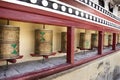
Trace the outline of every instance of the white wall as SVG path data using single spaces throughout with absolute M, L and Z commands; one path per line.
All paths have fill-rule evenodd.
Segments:
M 120 18 L 120 11 L 118 11 L 118 15 Z
M 114 9 L 113 10 L 113 15 L 114 13 L 117 17 L 118 15 L 118 6 L 115 5 Z
M 99 4 L 98 1 L 99 0 L 89 0 L 97 4 Z
M 105 7 L 103 7 L 107 10 L 109 10 L 108 3 L 112 0 L 104 0 L 105 4 Z M 115 7 L 113 9 L 113 13 L 114 15 L 118 15 L 118 8 L 115 4 Z M 90 0 L 93 2 L 97 4 L 99 4 L 98 0 Z
M 43 79 L 39 79 L 42 80 L 114 80 L 112 79 L 116 80 L 120 80 L 117 78 L 120 78 L 119 76 L 116 76 L 120 74 L 120 63 L 119 65 L 120 57 L 120 51 L 119 51 L 117 52 L 116 52 L 113 54 L 108 55 L 99 59 L 93 61 L 82 65 L 71 69 L 66 71 L 64 71 L 60 73 L 58 73 L 54 75 L 47 77 Z

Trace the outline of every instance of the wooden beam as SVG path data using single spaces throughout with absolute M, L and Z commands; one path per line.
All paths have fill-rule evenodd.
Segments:
M 116 50 L 116 40 L 117 34 L 115 33 L 113 33 L 113 41 L 112 46 L 112 50 Z
M 37 23 L 49 24 L 53 25 L 66 26 L 72 26 L 78 28 L 96 30 L 105 31 L 113 33 L 117 32 L 119 33 L 120 31 L 116 29 L 111 28 L 104 26 L 100 26 L 102 25 L 91 22 L 78 19 L 74 18 L 71 18 L 66 16 L 66 18 L 64 15 L 64 18 L 58 18 L 63 16 L 61 15 L 56 16 L 58 17 L 52 16 L 49 15 L 56 15 L 54 14 L 49 14 L 48 12 L 49 16 L 39 14 L 27 12 L 23 11 L 15 10 L 5 8 L 1 8 L 0 6 L 0 18 L 2 19 L 6 19 L 18 21 L 28 22 Z M 26 16 L 23 16 L 24 15 Z
M 67 16 L 58 14 L 43 10 L 33 8 L 25 6 L 14 4 L 2 1 L 0 1 L 0 18 L 2 19 L 6 19 L 20 21 L 28 22 L 37 23 L 49 24 L 63 26 L 75 26 L 77 28 L 81 28 L 94 30 L 105 31 L 113 33 L 120 32 L 118 29 L 115 29 L 108 27 L 107 26 L 98 24 L 91 22 L 80 19 L 79 19 L 72 17 Z M 105 18 L 104 15 L 103 18 Z M 95 11 L 94 13 L 96 13 Z M 23 16 L 24 15 L 26 16 Z
M 67 27 L 67 63 L 73 64 L 74 62 L 74 28 L 72 27 Z
M 98 54 L 100 54 L 101 55 L 103 51 L 103 31 L 99 31 L 98 34 Z

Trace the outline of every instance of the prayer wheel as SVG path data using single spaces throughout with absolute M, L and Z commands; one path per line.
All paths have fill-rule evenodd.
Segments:
M 52 43 L 53 45 L 52 41 L 53 35 L 53 31 L 51 30 L 35 30 L 35 54 L 44 55 L 50 55 L 52 52 Z
M 91 47 L 94 48 L 98 47 L 98 35 L 94 33 L 92 34 L 91 35 Z
M 112 35 L 108 35 L 108 45 L 111 46 L 112 44 Z
M 104 34 L 104 40 L 103 38 L 104 46 L 107 47 L 108 45 L 108 34 Z
M 66 52 L 67 50 L 67 32 L 61 32 L 61 52 Z
M 91 49 L 91 34 L 89 33 L 80 33 L 80 37 L 79 46 L 80 49 Z
M 11 59 L 15 58 L 19 56 L 19 31 L 20 31 L 19 27 L 15 27 L 8 25 L 0 25 L 0 59 Z
M 120 43 L 120 34 L 118 34 L 117 42 Z

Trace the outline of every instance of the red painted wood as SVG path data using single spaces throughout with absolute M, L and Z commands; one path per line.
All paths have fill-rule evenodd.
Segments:
M 79 28 L 93 29 L 97 30 L 99 30 L 97 29 L 102 30 L 101 26 L 98 27 L 97 25 L 99 24 L 92 23 L 91 25 L 91 22 L 80 20 L 75 18 L 73 19 L 74 18 L 71 19 L 70 17 L 66 17 L 64 16 L 64 19 L 61 19 L 63 16 L 61 15 L 58 16 L 61 17 L 61 18 L 51 17 L 51 15 L 55 15 L 54 16 L 57 14 L 53 14 L 46 12 L 44 12 L 45 15 L 45 13 L 49 14 L 49 16 L 43 15 L 41 15 L 30 13 L 13 10 L 8 9 L 0 8 L 1 14 L 0 13 L 0 18 L 2 18 L 14 20 L 27 22 L 42 23 L 51 24 L 65 26 L 69 26 L 69 25 L 78 27 Z M 42 13 L 40 9 L 38 12 L 41 13 Z M 65 19 L 67 18 L 68 20 Z M 30 11 L 32 11 L 31 9 Z M 76 21 L 78 22 L 75 22 Z
M 11 63 L 16 63 L 18 61 L 15 59 L 8 59 L 7 61 Z
M 120 24 L 120 21 L 118 21 L 108 16 L 106 16 L 106 15 L 99 12 L 94 9 L 92 9 L 92 8 L 85 5 L 81 3 L 79 3 L 74 0 L 59 0 L 61 1 L 74 6 L 83 10 L 91 13 L 101 17 L 110 21 L 114 22 L 118 24 Z
M 86 28 L 82 26 L 84 25 L 83 24 L 77 23 L 70 21 L 57 18 L 53 17 L 46 16 L 42 15 L 35 14 L 24 12 L 12 10 L 3 8 L 0 8 L 0 18 L 2 18 L 14 20 L 28 22 L 39 23 L 54 24 L 54 25 L 67 26 L 71 25 L 72 26 L 79 26 L 81 28 Z M 88 25 L 88 29 L 89 28 L 92 26 Z M 87 28 L 87 25 L 86 26 Z
M 112 50 L 116 50 L 116 40 L 117 34 L 115 33 L 113 33 L 113 41 L 112 46 Z
M 50 55 L 46 55 L 34 54 L 36 53 L 33 54 L 29 54 L 33 57 L 37 57 L 44 56 L 51 56 L 56 54 L 56 52 L 51 53 Z
M 39 23 L 51 24 L 63 26 L 70 26 L 78 28 L 81 28 L 95 30 L 99 30 L 104 31 L 102 30 L 109 32 L 116 33 L 118 32 L 119 34 L 119 30 L 106 27 L 107 26 L 102 26 L 98 24 L 82 20 L 71 17 L 66 16 L 62 15 L 49 12 L 33 8 L 28 7 L 15 4 L 8 3 L 6 2 L 0 1 L 0 18 L 7 19 L 15 20 L 20 21 L 28 22 Z
M 19 11 L 31 13 L 38 14 L 46 16 L 58 18 L 63 19 L 70 21 L 70 20 L 74 21 L 80 21 L 78 19 L 76 20 L 76 18 L 72 19 L 73 18 L 62 15 L 57 14 L 46 11 L 41 10 L 29 7 L 25 6 L 17 5 L 18 4 L 13 4 L 1 1 L 0 2 L 0 7 L 5 8 L 6 8 Z M 7 5 L 9 6 L 6 6 Z M 9 14 L 8 13 L 8 15 L 9 15 Z
M 76 66 L 80 66 L 78 65 L 85 64 L 86 63 L 94 60 L 102 57 L 110 54 L 114 54 L 114 52 L 116 52 L 120 50 L 120 49 L 119 49 L 112 51 L 112 50 L 106 53 L 100 54 L 102 55 L 98 55 L 91 57 L 90 57 L 86 59 L 84 59 L 75 63 L 73 66 L 75 67 Z
M 74 28 L 70 27 L 67 27 L 67 63 L 74 64 Z
M 43 55 L 37 54 L 33 53 L 35 54 L 29 54 L 33 57 L 45 57 L 43 58 L 48 59 L 50 55 L 51 56 L 53 56 L 57 53 L 55 52 L 54 52 L 49 55 Z
M 103 51 L 103 33 L 104 32 L 100 31 L 98 33 L 98 54 L 100 54 L 101 55 Z
M 14 62 L 14 59 L 17 60 L 15 59 L 19 59 L 23 58 L 23 55 L 22 55 L 15 57 L 15 58 L 7 59 L 0 59 L 0 61 L 6 61 L 6 60 L 10 62 L 12 62 L 12 59 Z
M 82 20 L 76 19 L 75 18 L 73 19 L 74 21 L 63 19 L 53 17 L 41 15 L 30 13 L 24 12 L 13 10 L 8 9 L 4 8 L 0 8 L 0 18 L 14 20 L 19 21 L 30 22 L 37 23 L 50 24 L 55 25 L 66 26 L 70 26 L 83 29 L 99 30 L 103 31 L 112 32 L 112 33 L 114 32 L 119 33 L 120 31 L 116 29 L 112 29 L 105 26 L 102 26 L 98 24 Z
M 11 63 L 16 63 L 17 61 L 17 59 L 19 59 L 23 58 L 23 55 L 21 55 L 19 56 L 14 58 L 8 59 L 0 59 L 0 61 L 7 61 Z
M 92 48 L 87 49 L 89 48 L 83 48 L 77 47 L 78 49 L 83 50 L 92 50 Z
M 13 59 L 7 59 L 5 60 L 11 63 L 16 63 L 17 61 L 17 59 L 19 59 L 23 58 L 23 55 L 21 55 Z

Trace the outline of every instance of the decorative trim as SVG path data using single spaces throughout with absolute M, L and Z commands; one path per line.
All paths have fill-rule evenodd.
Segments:
M 89 0 L 74 0 L 80 3 L 84 3 L 83 4 L 93 8 L 94 9 L 101 12 L 101 13 L 105 14 L 110 17 L 116 20 L 120 21 L 120 18 L 119 17 L 115 15 L 111 12 L 107 10 L 103 7 L 97 4 L 96 4 Z
M 32 2 L 32 0 L 2 0 L 4 1 L 17 4 L 30 7 L 40 9 L 51 12 L 67 16 L 76 18 L 82 20 L 80 19 L 87 21 L 95 23 L 106 26 L 112 28 L 119 29 L 120 31 L 120 27 L 119 24 L 117 24 L 113 22 L 107 20 L 103 18 L 100 18 L 100 17 L 93 14 L 87 12 L 75 7 L 59 1 L 56 1 L 52 0 L 54 1 L 50 0 L 52 1 L 46 0 L 37 0 L 36 2 Z

